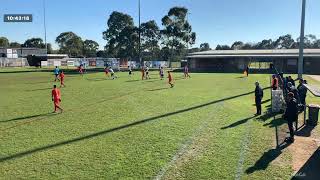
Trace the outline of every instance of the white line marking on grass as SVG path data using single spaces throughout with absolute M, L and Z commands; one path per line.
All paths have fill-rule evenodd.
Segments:
M 209 120 L 214 117 L 213 111 L 211 111 L 211 112 L 208 119 L 201 124 L 198 129 L 194 131 L 193 135 L 184 142 L 176 153 L 172 158 L 170 162 L 168 163 L 162 168 L 154 179 L 157 180 L 161 180 L 170 168 L 174 166 L 179 158 L 183 156 L 189 149 L 191 145 L 199 134 L 201 133 L 203 129 L 207 127 L 208 121 Z M 224 103 L 222 101 L 215 106 L 215 110 L 219 109 L 224 107 Z
M 250 137 L 249 139 L 250 135 L 251 125 L 250 126 L 251 122 L 250 120 L 248 123 L 248 130 L 246 132 L 245 136 L 242 141 L 242 146 L 240 152 L 238 164 L 235 178 L 236 180 L 240 180 L 243 172 L 243 168 L 246 152 L 248 148 L 248 146 L 250 142 Z

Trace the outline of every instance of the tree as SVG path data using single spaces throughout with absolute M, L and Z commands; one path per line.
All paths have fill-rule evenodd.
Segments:
M 5 47 L 3 48 L 9 47 L 9 40 L 5 37 L 0 37 L 0 47 Z
M 42 39 L 40 38 L 30 38 L 32 39 L 27 39 L 22 45 L 22 47 L 29 48 L 45 48 L 45 44 L 44 44 Z
M 108 56 L 106 51 L 104 50 L 99 50 L 98 52 L 97 50 L 96 56 L 99 57 L 107 58 Z
M 105 48 L 108 54 L 109 54 L 114 57 L 128 57 L 137 56 L 137 49 L 139 41 L 139 29 L 134 26 L 133 19 L 132 17 L 126 14 L 120 12 L 114 11 L 110 16 L 107 22 L 107 30 L 103 32 L 103 39 L 107 41 Z
M 209 43 L 204 43 L 200 44 L 200 51 L 206 51 L 211 50 Z
M 266 40 L 263 40 L 260 42 L 256 44 L 255 49 L 274 49 L 274 41 L 273 43 L 272 39 L 267 39 L 269 40 L 264 39 Z
M 245 43 L 242 48 L 244 50 L 256 49 L 256 44 L 252 43 Z
M 17 42 L 11 42 L 9 46 L 11 48 L 21 48 L 21 44 Z
M 291 35 L 289 34 L 281 36 L 274 42 L 274 48 L 279 49 L 287 49 L 294 48 L 295 44 L 295 41 L 293 40 Z
M 235 50 L 239 50 L 243 48 L 244 44 L 242 41 L 237 41 L 233 43 L 231 47 L 231 49 Z
M 55 39 L 56 43 L 58 43 L 60 49 L 59 50 L 60 53 L 64 53 L 67 54 L 72 57 L 77 57 L 82 56 L 83 46 L 83 42 L 81 38 L 74 33 L 72 32 L 63 32 Z
M 169 11 L 167 15 L 162 18 L 162 24 L 164 28 L 161 32 L 164 37 L 164 41 L 163 43 L 166 47 L 170 48 L 170 56 L 169 61 L 173 59 L 176 53 L 176 57 L 180 56 L 179 51 L 180 53 L 182 48 L 183 50 L 187 45 L 191 45 L 195 43 L 196 36 L 195 32 L 192 32 L 192 30 L 191 26 L 187 20 L 186 21 L 187 12 L 188 14 L 188 9 L 184 7 L 174 7 L 169 10 Z
M 165 61 L 169 61 L 170 57 L 170 48 L 168 47 L 163 47 L 160 51 L 160 56 L 161 60 Z
M 231 50 L 230 46 L 226 45 L 217 45 L 216 50 Z
M 141 24 L 140 33 L 141 31 L 141 45 L 142 51 L 146 52 L 143 54 L 149 54 L 149 58 L 144 56 L 145 59 L 150 60 L 154 59 L 158 57 L 159 57 L 160 49 L 159 45 L 160 35 L 160 30 L 158 26 L 154 20 L 152 20 Z
M 83 55 L 87 57 L 95 57 L 97 53 L 98 47 L 99 49 L 99 44 L 96 42 L 92 40 L 85 40 L 83 43 Z

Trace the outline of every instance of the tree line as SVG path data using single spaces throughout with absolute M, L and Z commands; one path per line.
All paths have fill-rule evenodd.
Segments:
M 236 50 L 257 49 L 295 49 L 299 48 L 300 38 L 296 38 L 296 40 L 294 40 L 290 34 L 286 34 L 279 37 L 275 40 L 269 39 L 265 39 L 257 43 L 245 43 L 241 41 L 237 41 L 232 44 L 231 46 L 225 45 L 217 45 L 216 50 Z M 320 48 L 320 39 L 317 39 L 316 35 L 309 34 L 304 37 L 304 48 L 313 48 L 315 49 Z
M 63 54 L 67 54 L 71 57 L 96 57 L 97 51 L 99 47 L 98 43 L 92 40 L 85 40 L 83 41 L 79 36 L 72 32 L 63 32 L 57 37 L 55 42 L 59 44 L 59 48 L 58 50 L 54 50 L 53 51 L 51 43 L 47 43 L 47 53 L 50 54 L 59 53 Z M 22 44 L 21 44 L 17 42 L 9 42 L 9 40 L 5 37 L 0 37 L 0 47 L 9 48 L 45 48 L 46 46 L 42 38 L 32 38 L 28 39 Z
M 107 25 L 106 30 L 102 32 L 103 39 L 107 41 L 103 51 L 98 51 L 99 47 L 98 43 L 92 40 L 82 40 L 82 38 L 73 32 L 63 32 L 54 40 L 59 46 L 59 50 L 53 50 L 50 43 L 47 44 L 48 49 L 48 53 L 60 53 L 67 54 L 72 57 L 91 57 L 95 56 L 100 57 L 110 57 L 125 58 L 138 61 L 140 57 L 144 60 L 150 60 L 159 59 L 167 61 L 170 60 L 176 61 L 181 60 L 187 52 L 188 47 L 194 44 L 196 39 L 196 33 L 192 32 L 192 28 L 187 19 L 188 9 L 184 7 L 172 7 L 162 19 L 161 22 L 162 27 L 160 28 L 154 20 L 141 23 L 140 27 L 134 24 L 133 18 L 129 15 L 124 13 L 115 11 L 111 13 L 107 21 Z M 45 44 L 41 38 L 32 38 L 27 40 L 22 44 L 15 42 L 10 42 L 6 37 L 0 37 L 0 47 L 5 47 L 18 48 L 22 47 L 35 48 L 44 48 Z

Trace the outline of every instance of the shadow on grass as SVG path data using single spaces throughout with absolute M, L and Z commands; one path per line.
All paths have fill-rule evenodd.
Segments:
M 168 113 L 161 115 L 148 118 L 131 123 L 123 125 L 109 129 L 86 135 L 84 136 L 78 137 L 64 141 L 59 142 L 52 144 L 40 147 L 25 151 L 17 153 L 12 155 L 4 156 L 0 158 L 0 162 L 2 162 L 19 158 L 35 153 L 58 147 L 69 144 L 77 142 L 84 140 L 91 139 L 100 136 L 104 135 L 117 131 L 121 130 L 140 125 L 146 123 L 150 122 L 163 118 L 167 117 L 186 112 L 204 107 L 221 102 L 229 100 L 248 95 L 249 95 L 255 92 L 253 91 L 246 93 L 217 100 L 206 103 L 177 111 Z
M 0 123 L 4 123 L 14 121 L 26 120 L 39 117 L 44 117 L 56 115 L 53 113 L 43 113 L 45 114 L 40 114 L 28 116 L 25 116 L 11 119 L 2 121 L 0 121 Z
M 249 121 L 249 120 L 254 118 L 255 117 L 257 116 L 251 116 L 253 117 L 246 118 L 233 123 L 227 126 L 222 127 L 221 129 L 224 129 L 233 128 L 240 125 L 245 123 Z
M 263 125 L 263 126 L 267 126 L 271 128 L 276 127 L 278 127 L 288 122 L 283 118 L 281 117 L 278 118 L 275 118 L 271 121 L 270 122 Z
M 295 135 L 298 136 L 306 137 L 310 137 L 311 135 L 312 130 L 316 127 L 315 126 L 311 126 L 307 125 L 306 126 L 302 126 L 304 127 L 295 132 Z
M 263 104 L 267 103 L 271 101 L 271 99 L 267 99 L 269 100 L 265 100 L 260 103 Z M 256 106 L 256 104 L 253 104 L 253 106 Z M 271 107 L 271 105 L 269 106 L 268 104 L 266 107 L 268 106 Z
M 169 89 L 168 87 L 164 88 L 160 88 L 147 90 L 148 91 L 159 91 Z
M 304 180 L 308 179 L 313 180 L 319 180 L 320 178 L 320 164 L 319 166 L 320 158 L 320 148 L 318 148 L 308 160 L 303 166 L 292 178 L 292 180 Z
M 282 154 L 282 150 L 288 147 L 290 144 L 285 143 L 279 146 L 279 147 L 275 149 L 271 149 L 263 154 L 260 158 L 254 165 L 250 167 L 245 171 L 247 174 L 251 174 L 255 172 L 255 171 L 264 170 L 268 167 L 270 163 Z

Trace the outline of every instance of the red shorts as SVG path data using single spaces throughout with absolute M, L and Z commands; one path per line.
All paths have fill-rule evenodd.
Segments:
M 55 106 L 59 106 L 60 104 L 60 100 L 56 99 L 54 99 L 54 104 Z

